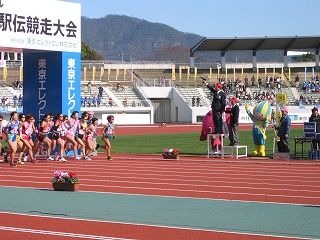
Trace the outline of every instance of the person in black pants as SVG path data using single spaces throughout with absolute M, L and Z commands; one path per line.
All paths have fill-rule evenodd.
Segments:
M 309 119 L 309 122 L 315 122 L 316 124 L 316 133 L 320 133 L 320 115 L 318 111 L 318 108 L 316 107 L 315 106 L 312 110 L 312 114 Z M 320 147 L 320 143 L 319 141 L 315 141 L 313 140 L 312 142 L 313 150 L 316 150 L 320 148 L 319 145 Z M 316 135 L 315 137 L 317 137 Z
M 229 113 L 230 113 L 230 119 L 229 134 L 229 138 L 230 142 L 229 146 L 235 146 L 239 144 L 238 130 L 239 120 L 239 112 L 240 110 L 238 104 L 237 106 L 238 99 L 235 97 L 234 97 L 230 100 L 232 107 L 232 109 L 231 110 L 227 110 L 224 112 Z
M 222 114 L 225 110 L 226 104 L 226 95 L 222 90 L 222 84 L 220 83 L 216 83 L 213 88 L 212 86 L 211 86 L 207 83 L 205 78 L 201 77 L 203 79 L 203 83 L 208 87 L 213 94 L 212 104 L 211 109 L 212 107 L 212 112 L 214 127 L 214 134 L 223 134 L 222 126 L 223 126 Z
M 280 139 L 278 143 L 278 151 L 281 152 L 290 152 L 289 140 L 290 134 L 291 119 L 290 118 L 288 115 L 288 109 L 289 108 L 285 107 L 281 109 L 282 115 L 282 116 L 280 120 L 280 125 L 275 129 L 279 131 L 278 132 L 277 135 Z

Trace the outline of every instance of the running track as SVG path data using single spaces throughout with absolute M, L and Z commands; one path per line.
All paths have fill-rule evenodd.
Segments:
M 27 210 L 33 205 L 16 196 L 24 196 L 34 202 L 41 199 L 33 192 L 40 189 L 45 195 L 54 193 L 58 197 L 62 192 L 45 191 L 52 188 L 50 182 L 54 170 L 76 171 L 81 182 L 80 193 L 71 193 L 73 197 L 86 192 L 94 196 L 98 193 L 114 194 L 118 197 L 127 196 L 155 197 L 162 196 L 168 197 L 173 199 L 218 200 L 228 201 L 232 203 L 275 204 L 282 206 L 311 207 L 314 214 L 319 214 L 320 196 L 320 163 L 313 161 L 290 161 L 239 159 L 240 160 L 212 158 L 208 159 L 204 156 L 182 156 L 179 161 L 166 161 L 154 155 L 126 155 L 122 154 L 114 155 L 114 161 L 106 161 L 104 153 L 95 158 L 90 162 L 70 160 L 66 163 L 40 161 L 36 164 L 29 164 L 13 169 L 2 163 L 0 170 L 0 186 L 8 186 L 4 188 L 0 187 L 0 195 L 3 204 L 0 211 L 0 239 L 133 239 L 315 239 L 314 235 L 307 235 L 302 229 L 300 234 L 285 234 L 281 232 L 276 232 L 272 229 L 268 232 L 263 233 L 252 231 L 237 231 L 231 226 L 223 230 L 214 227 L 192 227 L 149 224 L 124 221 L 112 221 L 104 219 L 90 219 L 79 209 L 79 217 L 56 216 L 54 213 L 42 215 Z M 52 209 L 52 204 L 49 200 L 35 204 L 41 206 L 45 203 L 44 209 Z M 177 126 L 172 128 L 168 126 L 164 129 L 181 129 Z M 136 129 L 131 127 L 126 127 L 125 131 L 128 135 L 128 129 Z M 122 130 L 118 127 L 117 134 L 121 135 Z M 181 127 L 185 131 L 191 127 Z M 320 226 L 317 221 L 312 224 Z M 99 205 L 93 207 L 99 210 Z

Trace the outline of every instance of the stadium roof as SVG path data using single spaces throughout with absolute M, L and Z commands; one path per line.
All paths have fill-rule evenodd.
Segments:
M 316 37 L 315 36 L 311 37 L 304 36 L 304 37 L 297 36 L 291 37 L 266 37 L 260 38 L 204 38 L 198 43 L 190 49 L 190 56 L 193 56 L 194 53 L 198 51 L 219 51 L 223 52 L 232 51 L 241 51 L 250 50 L 255 52 L 262 50 L 282 50 L 286 51 L 290 50 L 311 49 L 315 49 L 319 50 L 320 46 L 320 36 Z

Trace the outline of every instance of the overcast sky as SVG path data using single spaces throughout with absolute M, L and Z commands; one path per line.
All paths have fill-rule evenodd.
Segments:
M 114 1 L 108 0 L 68 0 L 66 1 L 81 3 L 82 7 L 82 16 L 93 18 L 100 18 L 110 14 L 126 15 L 146 20 L 152 22 L 164 23 L 180 31 L 198 34 L 205 37 L 221 38 L 226 37 L 237 37 L 292 36 L 319 36 L 320 0 L 218 0 L 163 0 L 159 1 L 149 0 L 118 0 Z

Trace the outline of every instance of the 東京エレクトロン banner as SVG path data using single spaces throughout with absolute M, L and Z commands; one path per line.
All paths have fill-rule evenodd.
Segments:
M 23 89 L 24 103 L 23 111 L 26 113 L 31 113 L 35 115 L 36 120 L 40 120 L 47 113 L 52 113 L 55 115 L 58 113 L 66 114 L 70 116 L 73 111 L 80 111 L 81 73 L 81 64 L 80 53 L 64 52 L 46 52 L 42 51 L 38 52 L 33 51 L 29 53 L 25 51 L 24 56 L 24 84 Z

